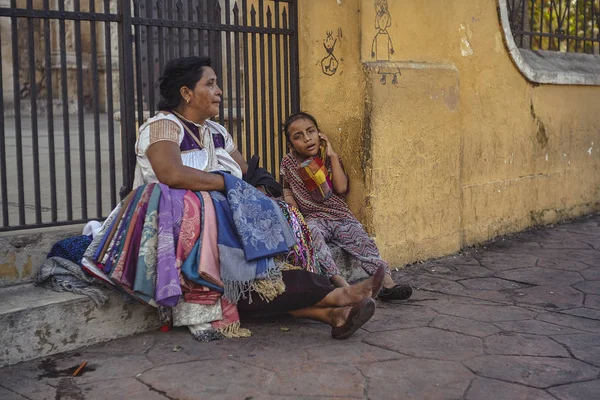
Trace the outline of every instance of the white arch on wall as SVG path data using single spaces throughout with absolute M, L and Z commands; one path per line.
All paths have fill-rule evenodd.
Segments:
M 499 17 L 505 44 L 512 60 L 516 67 L 527 80 L 534 83 L 547 84 L 588 85 L 600 85 L 600 56 L 580 53 L 567 53 L 552 51 L 536 51 L 519 48 L 513 37 L 510 26 L 507 0 L 497 0 Z

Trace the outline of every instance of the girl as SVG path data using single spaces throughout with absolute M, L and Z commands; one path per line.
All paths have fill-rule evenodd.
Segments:
M 284 130 L 290 151 L 282 160 L 281 169 L 284 180 L 283 196 L 286 202 L 298 208 L 304 216 L 312 235 L 313 243 L 322 269 L 334 285 L 340 287 L 348 285 L 334 261 L 326 241 L 337 245 L 362 262 L 362 267 L 369 275 L 373 275 L 381 265 L 386 271 L 383 287 L 378 296 L 383 300 L 407 300 L 412 294 L 411 286 L 395 284 L 391 277 L 389 266 L 381 257 L 375 243 L 368 235 L 360 223 L 351 212 L 344 199 L 348 191 L 348 180 L 341 159 L 334 150 L 327 136 L 320 132 L 316 119 L 308 113 L 300 112 L 288 117 L 284 125 Z

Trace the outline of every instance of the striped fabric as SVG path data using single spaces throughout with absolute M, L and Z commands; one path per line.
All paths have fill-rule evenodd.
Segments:
M 353 218 L 341 220 L 315 219 L 308 220 L 307 223 L 310 230 L 314 247 L 322 270 L 329 277 L 336 275 L 340 275 L 340 271 L 333 258 L 328 243 L 338 246 L 359 260 L 364 271 L 369 275 L 373 275 L 379 266 L 384 266 L 386 273 L 390 274 L 389 265 L 381 257 L 374 241 L 366 232 L 358 220 Z

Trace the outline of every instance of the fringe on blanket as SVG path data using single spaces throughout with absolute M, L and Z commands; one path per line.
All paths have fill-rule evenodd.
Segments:
M 277 267 L 275 268 L 268 269 L 266 273 L 266 277 L 244 282 L 223 280 L 224 296 L 227 300 L 233 304 L 237 304 L 240 298 L 248 298 L 251 305 L 252 301 L 252 297 L 251 292 L 256 292 L 267 302 L 272 300 L 285 291 L 285 285 L 283 281 L 283 276 L 278 263 L 276 262 Z
M 97 279 L 87 276 L 82 270 L 80 266 L 66 259 L 59 257 L 49 257 L 39 268 L 35 276 L 35 281 L 36 285 L 48 288 L 58 292 L 68 291 L 76 294 L 88 296 L 94 302 L 97 307 L 101 307 L 108 301 L 108 297 L 101 288 L 93 286 L 102 286 L 102 283 Z
M 228 325 L 221 327 L 217 330 L 218 333 L 227 338 L 235 338 L 250 337 L 252 334 L 250 330 L 245 328 L 241 328 L 239 320 Z

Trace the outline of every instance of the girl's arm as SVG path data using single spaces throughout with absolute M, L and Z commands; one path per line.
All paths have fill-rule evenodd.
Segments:
M 299 209 L 299 207 L 296 201 L 292 191 L 284 177 L 283 184 L 283 200 L 287 203 Z
M 320 137 L 326 144 L 326 155 L 330 158 L 331 162 L 332 170 L 332 182 L 333 188 L 336 194 L 340 195 L 344 195 L 347 193 L 348 185 L 348 178 L 340 162 L 339 156 L 335 153 L 329 140 L 326 135 L 320 133 Z

